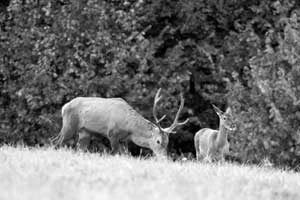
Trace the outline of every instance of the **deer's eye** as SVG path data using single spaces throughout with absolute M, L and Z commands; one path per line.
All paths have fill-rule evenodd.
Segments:
M 156 141 L 158 145 L 159 144 L 162 142 L 159 140 Z
M 227 120 L 227 117 L 223 117 L 223 120 Z

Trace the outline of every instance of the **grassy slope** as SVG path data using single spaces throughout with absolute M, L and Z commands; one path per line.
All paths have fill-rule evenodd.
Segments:
M 72 200 L 79 199 L 123 199 L 161 199 L 202 199 L 240 199 L 300 199 L 300 174 L 290 172 L 247 166 L 238 166 L 231 164 L 202 164 L 193 162 L 177 163 L 168 161 L 144 160 L 123 156 L 114 156 L 75 152 L 62 149 L 57 151 L 50 149 L 27 149 L 7 147 L 0 147 L 0 199 L 23 199 L 68 199 Z

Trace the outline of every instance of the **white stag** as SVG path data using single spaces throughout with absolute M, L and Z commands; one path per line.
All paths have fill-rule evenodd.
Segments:
M 62 128 L 58 136 L 53 139 L 54 144 L 59 145 L 78 134 L 78 145 L 81 150 L 86 150 L 90 142 L 91 136 L 100 135 L 109 138 L 113 155 L 119 151 L 120 142 L 126 142 L 131 141 L 139 146 L 149 148 L 157 155 L 162 156 L 166 156 L 170 133 L 177 133 L 173 130 L 178 126 L 184 125 L 188 122 L 188 118 L 183 122 L 178 122 L 179 115 L 183 108 L 184 104 L 183 96 L 181 93 L 181 101 L 179 109 L 171 126 L 167 128 L 162 128 L 159 123 L 166 117 L 158 119 L 156 109 L 157 104 L 161 98 L 160 93 L 161 89 L 159 89 L 156 94 L 153 106 L 154 123 L 147 120 L 131 107 L 126 101 L 121 98 L 110 98 L 88 97 L 78 97 L 65 104 L 62 108 L 62 113 L 63 123 Z
M 215 130 L 208 128 L 204 128 L 200 130 L 195 134 L 194 138 L 194 142 L 196 153 L 197 160 L 201 160 L 205 159 L 207 161 L 224 161 L 224 155 L 229 154 L 229 143 L 227 139 L 228 133 L 236 130 L 236 125 L 234 121 L 232 115 L 232 111 L 228 107 L 225 113 L 215 106 L 213 105 L 214 110 L 218 115 L 220 120 L 219 125 L 219 130 Z

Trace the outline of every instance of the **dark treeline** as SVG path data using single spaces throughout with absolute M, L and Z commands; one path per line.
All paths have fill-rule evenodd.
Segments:
M 13 0 L 1 4 L 0 26 L 0 126 L 1 130 L 0 141 L 4 143 L 17 143 L 21 141 L 28 145 L 42 145 L 59 132 L 61 125 L 61 106 L 73 98 L 79 96 L 122 97 L 139 112 L 148 119 L 153 120 L 152 109 L 153 98 L 158 88 L 162 88 L 164 98 L 158 108 L 160 115 L 168 114 L 163 123 L 164 127 L 171 124 L 178 108 L 180 91 L 184 93 L 185 105 L 181 118 L 191 118 L 187 125 L 178 130 L 178 134 L 170 136 L 169 151 L 177 154 L 190 152 L 194 153 L 193 138 L 196 131 L 204 127 L 218 128 L 218 118 L 210 104 L 215 104 L 224 110 L 227 106 L 231 106 L 238 124 L 238 130 L 229 136 L 231 153 L 230 159 L 242 162 L 258 163 L 267 158 L 274 164 L 296 167 L 300 162 L 300 2 L 296 0 L 208 0 L 83 0 L 79 1 L 61 0 Z

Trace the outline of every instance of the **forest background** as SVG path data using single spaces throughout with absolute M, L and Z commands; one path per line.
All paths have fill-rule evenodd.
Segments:
M 263 160 L 268 160 L 277 166 L 287 166 L 296 168 L 300 163 L 300 1 L 294 0 L 155 0 L 49 0 L 7 0 L 0 2 L 0 143 L 32 145 L 47 145 L 49 138 L 58 134 L 61 126 L 61 107 L 76 96 L 122 97 L 147 119 L 153 121 L 152 110 L 154 96 L 158 88 L 162 88 L 163 98 L 158 108 L 160 115 L 167 114 L 167 118 L 161 124 L 167 127 L 172 121 L 178 108 L 180 91 L 184 93 L 185 107 L 180 118 L 190 118 L 189 124 L 178 129 L 178 134 L 170 135 L 169 152 L 178 155 L 190 152 L 194 154 L 193 136 L 202 127 L 218 128 L 218 118 L 210 104 L 215 104 L 224 110 L 230 105 L 238 125 L 238 130 L 229 136 L 231 147 L 231 154 L 227 159 L 244 163 L 259 163 Z M 139 148 L 131 145 L 132 154 L 138 154 Z

